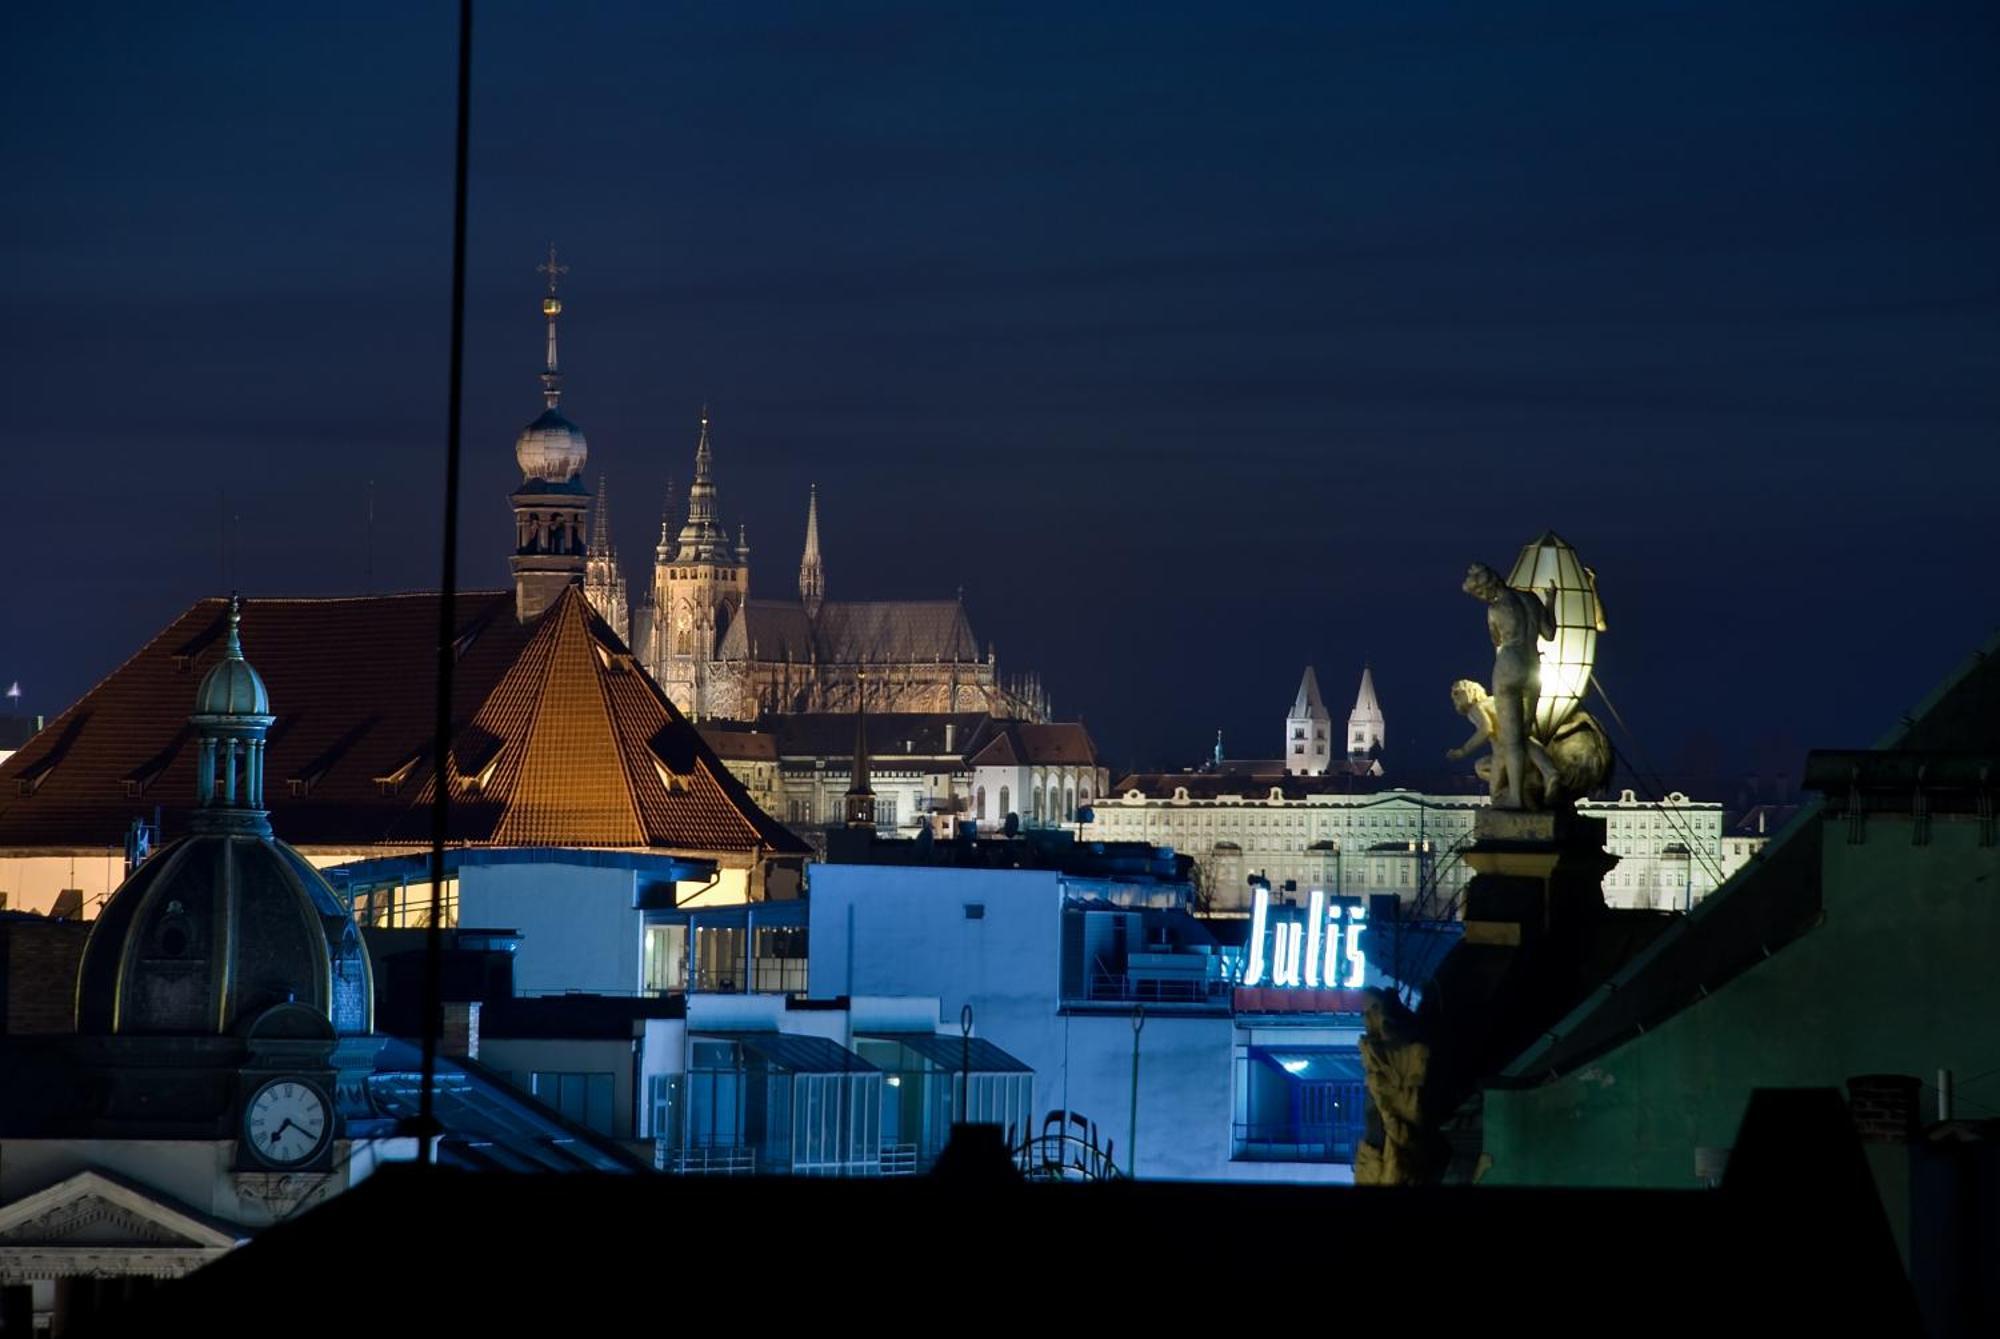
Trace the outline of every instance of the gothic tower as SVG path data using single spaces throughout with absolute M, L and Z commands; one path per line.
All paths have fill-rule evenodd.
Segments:
M 1287 774 L 1316 776 L 1325 774 L 1331 758 L 1331 716 L 1321 697 L 1314 668 L 1307 666 L 1286 723 L 1285 761 Z
M 1355 706 L 1348 720 L 1347 751 L 1349 756 L 1356 759 L 1367 756 L 1384 746 L 1385 725 L 1384 716 L 1377 700 L 1370 667 L 1364 666 Z
M 517 548 L 510 562 L 516 585 L 517 617 L 524 623 L 541 615 L 568 586 L 584 580 L 587 555 L 582 518 L 591 498 L 580 477 L 588 458 L 584 433 L 558 410 L 562 392 L 557 349 L 557 319 L 563 309 L 557 294 L 558 279 L 569 268 L 558 264 L 553 245 L 547 263 L 537 268 L 548 276 L 548 291 L 541 305 L 547 324 L 545 369 L 541 376 L 546 409 L 517 437 L 516 455 L 524 480 L 510 497 L 517 525 Z
M 610 541 L 608 521 L 608 488 L 601 474 L 598 494 L 592 516 L 592 533 L 586 561 L 585 593 L 592 606 L 623 642 L 630 646 L 630 627 L 627 586 L 619 568 L 615 547 Z
M 679 709 L 692 718 L 700 719 L 728 707 L 710 700 L 719 684 L 711 685 L 710 666 L 719 657 L 723 641 L 747 599 L 748 565 L 718 519 L 708 416 L 705 408 L 700 423 L 694 479 L 687 496 L 687 514 L 670 560 L 656 570 L 654 628 L 656 682 Z
M 816 620 L 824 599 L 825 587 L 823 567 L 819 546 L 817 515 L 817 493 L 816 484 L 810 488 L 808 517 L 803 555 L 799 577 L 800 596 L 808 618 Z

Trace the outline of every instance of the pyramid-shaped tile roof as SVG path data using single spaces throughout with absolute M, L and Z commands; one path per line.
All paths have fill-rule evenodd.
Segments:
M 511 591 L 460 594 L 454 700 L 452 838 L 474 844 L 647 847 L 701 854 L 802 854 L 807 848 L 759 808 L 634 661 L 626 647 L 572 588 L 534 624 L 516 622 Z M 277 720 L 268 736 L 266 797 L 276 831 L 297 846 L 418 845 L 429 838 L 436 594 L 342 598 L 246 600 L 241 639 L 267 685 Z M 228 601 L 200 601 L 0 766 L 0 849 L 116 847 L 133 819 L 162 809 L 170 838 L 193 800 L 193 757 L 186 722 L 200 676 L 221 654 Z

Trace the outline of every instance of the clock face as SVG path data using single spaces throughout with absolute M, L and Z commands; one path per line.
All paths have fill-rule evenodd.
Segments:
M 254 1152 L 261 1160 L 278 1165 L 294 1165 L 308 1160 L 321 1149 L 331 1133 L 331 1115 L 326 1100 L 316 1087 L 297 1080 L 277 1079 L 263 1084 L 253 1095 L 245 1111 L 245 1137 Z

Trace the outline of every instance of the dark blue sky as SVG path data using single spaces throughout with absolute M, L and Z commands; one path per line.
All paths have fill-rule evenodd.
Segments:
M 698 406 L 711 401 L 724 513 L 749 523 L 755 594 L 794 590 L 807 483 L 819 482 L 832 597 L 948 595 L 958 585 L 1006 669 L 1040 668 L 1062 713 L 1084 713 L 1113 763 L 1191 761 L 1222 727 L 1234 754 L 1270 754 L 1304 662 L 1343 711 L 1364 658 L 1376 665 L 1394 765 L 1423 768 L 1461 733 L 1443 689 L 1489 663 L 1477 608 L 1457 588 L 1469 559 L 1502 565 L 1543 527 L 1565 532 L 1598 570 L 1611 624 L 1599 667 L 1656 765 L 1714 752 L 1739 765 L 1769 736 L 1796 746 L 1869 743 L 1993 629 L 1991 520 L 2000 499 L 2000 36 L 1991 6 L 1795 4 L 1294 6 L 487 5 L 476 38 L 463 570 L 467 586 L 504 585 L 514 431 L 538 410 L 537 259 L 552 237 L 567 259 L 566 403 L 608 476 L 629 578 L 643 583 L 666 478 L 688 478 Z M 221 588 L 220 497 L 235 516 L 234 579 L 250 594 L 363 589 L 367 487 L 376 488 L 375 589 L 434 587 L 447 325 L 454 6 L 11 6 L 2 43 L 10 576 L 0 594 L 0 680 L 22 680 L 28 710 L 58 711 L 191 600 Z

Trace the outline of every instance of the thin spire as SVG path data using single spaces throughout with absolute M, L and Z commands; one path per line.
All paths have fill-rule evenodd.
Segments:
M 239 594 L 232 593 L 230 598 L 227 639 L 224 653 L 226 659 L 242 661 L 244 657 L 240 636 L 241 607 Z
M 557 319 L 564 308 L 557 294 L 560 277 L 569 272 L 569 266 L 558 263 L 556 249 L 551 241 L 547 261 L 535 268 L 547 276 L 548 290 L 542 302 L 542 309 L 547 321 L 547 336 L 545 369 L 541 376 L 546 407 L 553 409 L 558 405 L 561 395 L 561 378 L 559 368 L 557 333 Z
M 590 557 L 609 557 L 611 552 L 608 531 L 608 486 L 605 474 L 600 473 L 599 490 L 593 506 L 592 531 L 589 549 Z
M 808 520 L 799 581 L 800 596 L 809 618 L 816 618 L 824 599 L 824 573 L 819 544 L 817 513 L 817 490 L 815 484 L 810 486 Z
M 729 537 L 716 518 L 717 489 L 713 481 L 713 451 L 710 443 L 708 409 L 704 403 L 700 424 L 696 456 L 694 481 L 689 491 L 687 517 L 679 537 L 678 558 L 682 561 L 731 561 Z
M 736 552 L 738 562 L 747 562 L 749 551 L 747 540 L 747 522 L 739 521 L 739 531 Z

